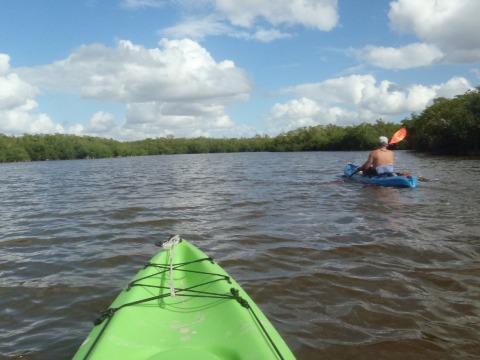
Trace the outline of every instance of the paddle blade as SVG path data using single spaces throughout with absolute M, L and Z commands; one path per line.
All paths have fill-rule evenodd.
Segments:
M 401 141 L 406 137 L 407 133 L 407 132 L 406 128 L 402 128 L 396 132 L 391 139 L 389 143 L 389 144 L 393 144 L 397 143 Z

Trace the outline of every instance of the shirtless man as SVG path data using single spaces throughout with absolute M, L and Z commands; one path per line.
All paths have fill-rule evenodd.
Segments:
M 369 155 L 368 160 L 361 166 L 356 171 L 363 171 L 364 174 L 371 175 L 378 175 L 392 173 L 394 172 L 393 164 L 394 164 L 395 155 L 393 151 L 387 149 L 388 143 L 388 138 L 384 136 L 380 136 L 379 139 L 380 144 L 380 148 L 372 151 Z

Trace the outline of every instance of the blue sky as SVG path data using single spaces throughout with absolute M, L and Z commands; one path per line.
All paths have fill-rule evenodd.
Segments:
M 474 0 L 211 0 L 0 0 L 0 133 L 15 135 L 39 133 L 64 133 L 130 140 L 168 136 L 183 137 L 251 137 L 258 134 L 271 136 L 304 126 L 335 124 L 343 126 L 377 121 L 399 122 L 412 113 L 419 113 L 439 97 L 455 97 L 480 84 L 480 1 Z

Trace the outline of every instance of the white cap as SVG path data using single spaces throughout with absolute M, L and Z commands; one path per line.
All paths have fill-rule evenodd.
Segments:
M 379 139 L 379 143 L 383 144 L 387 144 L 388 146 L 388 138 L 384 136 L 380 136 Z

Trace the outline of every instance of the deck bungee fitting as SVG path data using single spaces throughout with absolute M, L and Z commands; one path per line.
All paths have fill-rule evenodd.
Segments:
M 204 253 L 189 242 L 176 235 L 160 246 L 164 248 L 149 261 L 128 284 L 111 305 L 95 322 L 95 326 L 77 352 L 73 359 L 135 359 L 162 360 L 252 359 L 264 360 L 269 359 L 295 359 L 293 354 L 277 331 L 259 308 L 242 288 L 216 263 Z

